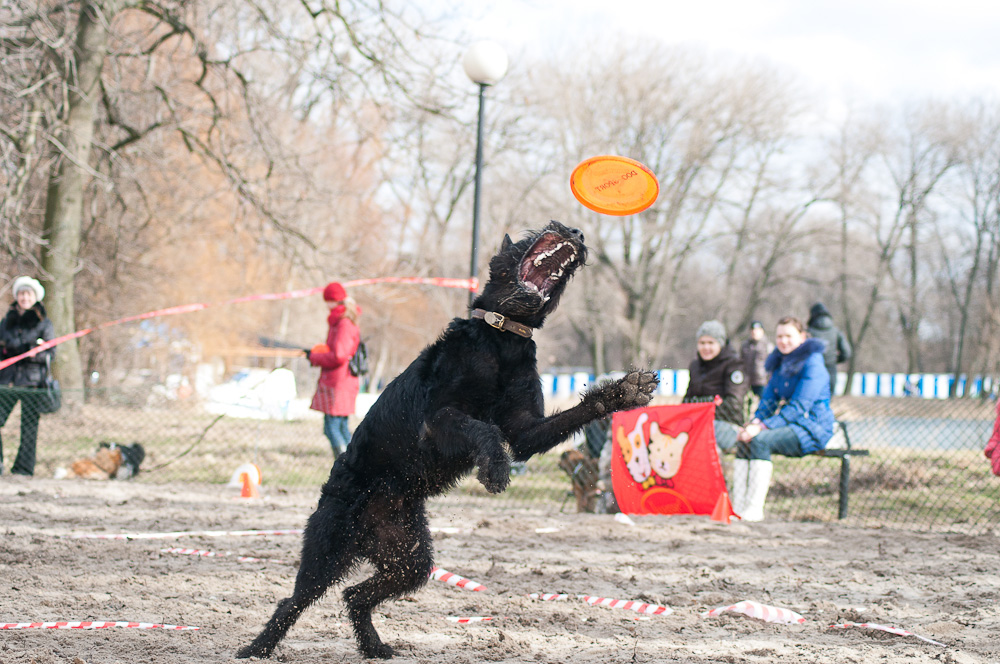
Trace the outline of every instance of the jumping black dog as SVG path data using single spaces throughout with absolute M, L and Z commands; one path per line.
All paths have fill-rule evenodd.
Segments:
M 490 260 L 490 279 L 474 302 L 471 319 L 454 319 L 443 334 L 387 386 L 355 432 L 346 452 L 336 460 L 304 533 L 301 560 L 292 597 L 280 601 L 273 616 L 256 639 L 238 652 L 237 658 L 268 657 L 303 611 L 365 559 L 375 568 L 374 575 L 343 593 L 360 652 L 367 657 L 392 658 L 394 649 L 382 642 L 372 624 L 371 613 L 382 602 L 414 592 L 426 583 L 434 561 L 425 505 L 427 498 L 447 491 L 478 466 L 478 479 L 490 493 L 500 493 L 508 486 L 511 460 L 521 461 L 545 452 L 598 417 L 648 404 L 658 381 L 653 372 L 634 370 L 618 381 L 607 381 L 588 390 L 578 405 L 546 418 L 532 334 L 555 308 L 570 276 L 585 263 L 587 252 L 582 232 L 554 221 L 517 243 L 505 236 L 498 254 Z

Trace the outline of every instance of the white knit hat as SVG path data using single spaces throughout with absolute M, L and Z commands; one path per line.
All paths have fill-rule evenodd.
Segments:
M 45 294 L 45 290 L 38 280 L 28 276 L 20 276 L 15 279 L 13 283 L 12 289 L 15 299 L 19 291 L 29 288 L 35 292 L 37 302 L 43 300 Z

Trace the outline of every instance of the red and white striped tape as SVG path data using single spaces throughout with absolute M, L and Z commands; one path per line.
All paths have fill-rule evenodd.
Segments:
M 53 339 L 37 345 L 25 353 L 0 361 L 0 370 L 21 360 L 70 340 L 81 337 L 96 331 L 120 324 L 164 316 L 189 313 L 223 305 L 255 301 L 294 299 L 319 294 L 326 286 L 321 286 L 280 293 L 250 295 L 215 303 L 196 303 L 171 307 L 130 316 L 100 324 L 92 328 L 82 329 Z M 478 279 L 403 277 L 380 277 L 341 282 L 345 288 L 383 283 L 408 284 L 420 284 L 474 291 L 478 290 Z
M 10 630 L 15 629 L 99 629 L 115 627 L 145 629 L 161 629 L 181 631 L 188 630 L 199 630 L 200 627 L 137 622 L 130 622 L 120 621 L 116 622 L 96 621 L 60 621 L 56 622 L 32 622 L 10 623 L 0 623 L 0 629 Z
M 547 601 L 563 601 L 573 598 L 581 600 L 590 605 L 629 610 L 648 615 L 668 615 L 673 612 L 670 607 L 630 600 L 621 600 L 585 595 L 578 595 L 547 593 L 533 593 L 528 596 L 532 599 Z
M 434 565 L 431 569 L 430 578 L 471 591 L 484 591 L 488 589 L 483 585 L 471 580 L 452 573 Z
M 842 628 L 857 627 L 873 629 L 903 636 L 912 636 L 929 643 L 936 645 L 948 647 L 945 644 L 917 634 L 898 628 L 872 623 L 860 623 L 848 622 L 846 623 L 831 625 L 830 628 Z
M 480 622 L 492 621 L 493 617 L 483 616 L 471 616 L 467 617 L 451 616 L 445 617 L 448 621 L 460 624 L 466 624 Z
M 629 610 L 642 614 L 653 615 L 670 615 L 673 611 L 669 607 L 630 600 L 620 600 L 583 595 L 578 597 L 590 605 Z
M 216 552 L 209 550 L 202 550 L 190 548 L 165 548 L 160 550 L 161 553 L 170 553 L 182 555 L 191 555 L 203 557 L 228 557 L 234 555 L 230 552 Z M 236 556 L 237 562 L 263 562 L 287 565 L 293 565 L 297 563 L 279 559 L 261 558 L 242 556 Z
M 807 620 L 797 613 L 788 609 L 761 604 L 755 601 L 745 600 L 732 605 L 716 608 L 700 614 L 704 617 L 715 617 L 726 611 L 742 614 L 768 622 L 790 624 L 802 624 Z
M 247 536 L 264 536 L 297 535 L 304 533 L 304 529 L 286 529 L 284 530 L 255 530 L 233 531 L 184 531 L 153 533 L 129 533 L 109 534 L 87 533 L 76 533 L 66 536 L 72 539 L 138 540 L 147 539 L 172 539 L 182 537 L 200 536 L 205 537 L 215 537 L 230 536 L 234 537 Z

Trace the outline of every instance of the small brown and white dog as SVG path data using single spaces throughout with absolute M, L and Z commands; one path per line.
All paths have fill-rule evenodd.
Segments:
M 137 442 L 131 445 L 120 445 L 116 443 L 102 442 L 93 456 L 77 460 L 71 464 L 69 468 L 57 468 L 54 474 L 55 479 L 68 479 L 75 478 L 95 480 L 128 479 L 139 472 L 139 467 L 145 455 L 143 446 Z

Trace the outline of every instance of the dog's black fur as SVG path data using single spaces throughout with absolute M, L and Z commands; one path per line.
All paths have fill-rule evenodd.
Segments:
M 372 624 L 371 613 L 382 602 L 414 592 L 426 583 L 433 564 L 432 542 L 425 507 L 426 498 L 445 492 L 478 466 L 478 479 L 490 493 L 501 493 L 509 483 L 510 459 L 521 461 L 546 451 L 599 416 L 646 405 L 658 381 L 652 372 L 634 370 L 618 381 L 608 381 L 590 389 L 577 406 L 546 418 L 533 340 L 494 328 L 481 319 L 455 319 L 437 341 L 424 349 L 417 359 L 388 385 L 355 432 L 345 454 L 337 459 L 305 530 L 301 560 L 292 597 L 280 601 L 273 616 L 256 639 L 238 652 L 237 658 L 268 657 L 303 611 L 365 559 L 375 568 L 374 576 L 345 590 L 343 594 L 361 653 L 367 657 L 392 658 L 393 649 L 382 642 Z M 570 276 L 585 262 L 587 252 L 581 231 L 554 222 L 515 244 L 506 235 L 498 254 L 490 261 L 490 279 L 472 305 L 537 329 L 556 306 Z

